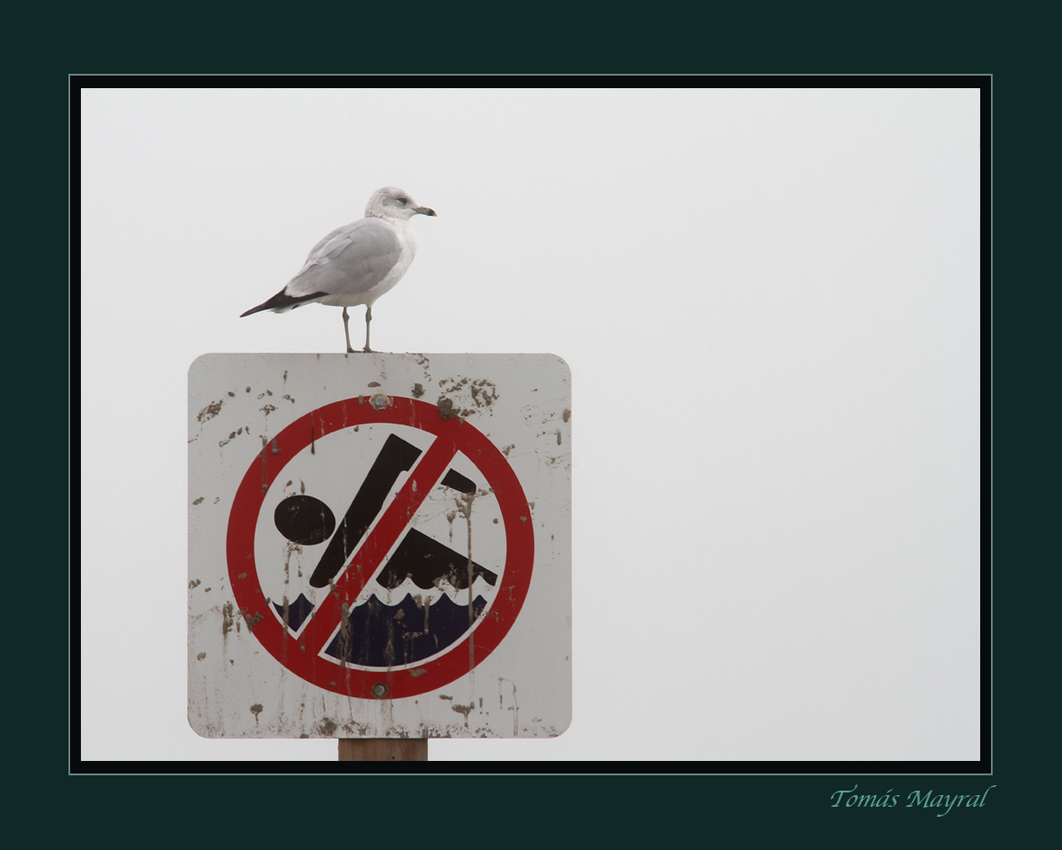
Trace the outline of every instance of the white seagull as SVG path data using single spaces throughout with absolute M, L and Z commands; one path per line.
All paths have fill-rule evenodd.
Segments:
M 348 354 L 355 352 L 350 343 L 347 307 L 366 304 L 366 335 L 364 351 L 370 353 L 369 328 L 372 317 L 371 306 L 378 298 L 396 285 L 410 266 L 417 250 L 417 238 L 409 219 L 416 214 L 436 216 L 435 210 L 418 205 L 404 190 L 385 186 L 372 194 L 365 209 L 365 218 L 336 229 L 323 238 L 311 251 L 301 271 L 277 294 L 265 302 L 243 313 L 241 317 L 268 310 L 280 313 L 308 303 L 341 306 Z

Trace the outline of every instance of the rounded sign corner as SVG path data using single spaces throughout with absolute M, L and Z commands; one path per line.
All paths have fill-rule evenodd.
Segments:
M 553 359 L 570 382 L 571 376 L 571 367 L 567 360 L 558 354 L 551 352 L 547 352 L 545 356 Z
M 186 718 L 189 726 L 196 735 L 204 739 L 211 740 L 216 736 L 211 735 L 205 727 L 198 726 L 197 723 L 201 718 L 194 713 L 197 709 L 189 702 Z
M 187 370 L 187 377 L 190 383 L 201 368 L 205 368 L 208 363 L 205 362 L 219 356 L 214 353 L 203 353 L 196 357 L 190 364 Z

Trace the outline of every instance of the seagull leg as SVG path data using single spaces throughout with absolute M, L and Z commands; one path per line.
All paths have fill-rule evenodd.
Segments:
M 350 344 L 349 331 L 349 317 L 346 306 L 344 307 L 342 313 L 346 341 L 347 353 L 353 353 L 354 351 Z
M 364 352 L 371 353 L 372 351 L 370 347 L 369 336 L 370 323 L 372 318 L 371 310 L 371 306 L 367 306 L 366 313 L 366 336 Z

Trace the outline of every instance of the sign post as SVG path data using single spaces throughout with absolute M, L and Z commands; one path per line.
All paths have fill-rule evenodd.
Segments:
M 189 373 L 189 723 L 206 737 L 338 737 L 341 760 L 424 760 L 428 737 L 541 737 L 563 733 L 571 718 L 570 374 L 564 361 L 551 355 L 214 355 L 199 357 Z

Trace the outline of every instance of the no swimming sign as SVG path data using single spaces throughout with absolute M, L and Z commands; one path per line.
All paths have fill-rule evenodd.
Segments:
M 189 374 L 189 723 L 207 737 L 532 737 L 560 735 L 571 718 L 570 374 L 564 361 L 550 355 L 215 355 L 197 358 Z

